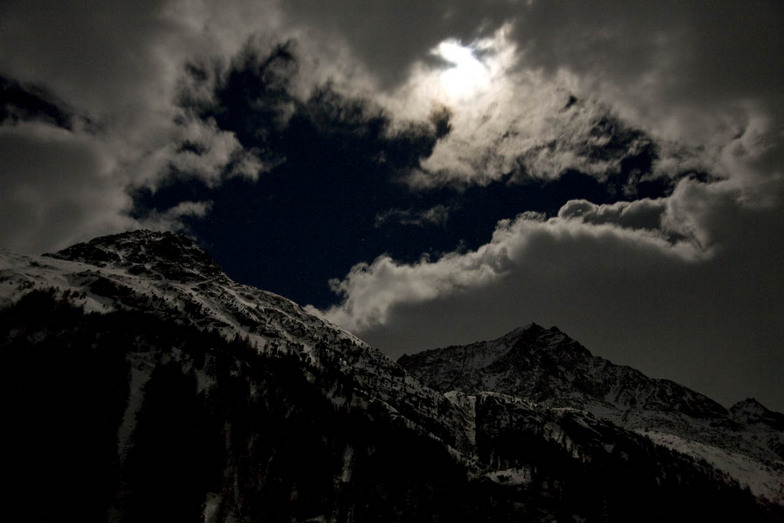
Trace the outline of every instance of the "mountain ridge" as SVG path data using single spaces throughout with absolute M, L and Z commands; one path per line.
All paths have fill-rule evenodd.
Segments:
M 288 299 L 232 281 L 191 239 L 167 233 L 139 231 L 101 238 L 38 258 L 0 252 L 0 324 L 0 352 L 6 359 L 2 398 L 15 426 L 11 471 L 35 487 L 13 492 L 30 506 L 36 506 L 36 487 L 46 492 L 48 480 L 35 470 L 76 470 L 71 455 L 83 455 L 88 467 L 64 485 L 53 506 L 71 506 L 84 485 L 103 485 L 89 490 L 96 521 L 157 521 L 187 513 L 192 521 L 372 521 L 381 517 L 388 521 L 479 521 L 577 519 L 592 521 L 682 521 L 733 514 L 748 520 L 772 521 L 784 514 L 775 500 L 739 488 L 738 480 L 695 454 L 683 453 L 674 442 L 624 427 L 582 408 L 536 403 L 498 392 L 444 392 L 433 388 L 351 334 L 312 315 Z M 557 370 L 556 353 L 565 347 L 574 362 L 587 361 L 591 353 L 560 331 L 537 326 L 541 333 L 519 328 L 510 339 L 517 353 L 496 340 L 495 350 L 519 367 L 525 337 L 548 341 L 538 354 Z M 771 417 L 753 402 L 745 402 L 736 413 L 753 424 Z M 49 420 L 55 423 L 65 443 L 48 441 Z M 555 381 L 544 379 L 541 391 L 565 393 Z M 155 512 L 163 504 L 169 512 Z
M 723 463 L 717 458 L 718 465 L 749 486 L 756 482 L 750 473 L 739 471 L 733 456 L 742 456 L 756 463 L 755 474 L 767 474 L 766 485 L 757 487 L 757 493 L 782 502 L 784 498 L 784 435 L 781 430 L 784 415 L 771 411 L 755 400 L 744 400 L 728 409 L 708 397 L 669 380 L 650 378 L 633 368 L 619 365 L 597 356 L 555 327 L 548 329 L 533 323 L 512 331 L 494 340 L 425 351 L 400 357 L 397 362 L 428 386 L 445 393 L 455 391 L 469 395 L 485 392 L 502 393 L 551 408 L 569 408 L 583 410 L 626 429 L 646 434 L 653 439 L 703 459 L 706 451 L 700 446 L 690 447 L 681 442 L 691 441 L 714 448 L 727 455 Z
M 443 396 L 412 381 L 395 379 L 402 372 L 394 362 L 350 333 L 310 314 L 294 302 L 278 295 L 235 282 L 223 273 L 213 259 L 190 238 L 168 232 L 140 230 L 99 238 L 39 257 L 7 255 L 0 269 L 0 281 L 5 280 L 6 286 L 0 288 L 0 304 L 15 300 L 13 283 L 25 293 L 33 289 L 56 289 L 89 312 L 105 313 L 117 310 L 152 310 L 170 320 L 207 330 L 214 330 L 228 337 L 240 336 L 246 339 L 261 351 L 293 355 L 306 365 L 319 367 L 327 359 L 337 366 L 336 371 L 357 382 L 358 390 L 370 390 L 371 381 L 377 398 L 383 403 L 395 394 L 403 403 L 384 406 L 403 413 L 412 409 L 405 404 L 411 397 L 432 405 L 432 411 L 440 410 L 438 417 L 431 413 L 421 432 L 445 435 L 450 444 L 466 448 L 468 436 L 456 427 L 449 429 L 443 427 L 444 420 L 457 426 L 461 416 Z M 354 373 L 352 366 L 361 368 L 369 373 Z M 383 380 L 377 379 L 377 369 L 383 369 Z M 408 394 L 396 394 L 402 387 Z

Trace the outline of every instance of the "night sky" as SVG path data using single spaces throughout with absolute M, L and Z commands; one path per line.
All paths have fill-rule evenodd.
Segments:
M 178 0 L 55 2 L 10 0 L 0 3 L 0 248 L 36 255 L 101 235 L 143 227 L 184 232 L 195 238 L 235 280 L 281 294 L 351 331 L 394 358 L 406 352 L 497 337 L 531 321 L 560 328 L 600 356 L 694 388 L 728 405 L 750 396 L 784 412 L 784 71 L 782 67 L 784 4 L 776 0 L 744 2 L 584 2 L 493 0 L 182 1 Z

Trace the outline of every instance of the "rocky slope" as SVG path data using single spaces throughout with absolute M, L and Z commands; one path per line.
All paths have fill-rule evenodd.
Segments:
M 40 258 L 0 252 L 0 409 L 5 412 L 10 442 L 4 448 L 5 472 L 14 482 L 7 494 L 6 510 L 23 513 L 28 521 L 52 521 L 71 513 L 86 521 L 549 521 L 553 519 L 593 521 L 680 521 L 729 517 L 749 521 L 780 520 L 783 511 L 740 488 L 735 480 L 703 459 L 672 450 L 673 442 L 660 442 L 581 409 L 535 403 L 509 392 L 490 391 L 476 374 L 469 394 L 431 387 L 350 334 L 311 315 L 287 299 L 231 281 L 190 239 L 172 234 L 140 231 L 98 239 Z M 732 412 L 736 424 L 777 424 L 778 416 L 749 401 Z M 709 400 L 676 393 L 687 407 L 717 409 Z M 541 390 L 556 391 L 560 385 L 548 382 Z M 583 391 L 585 408 L 593 396 Z M 518 380 L 509 373 L 503 383 Z
M 486 392 L 502 393 L 549 407 L 578 409 L 644 435 L 659 443 L 709 461 L 750 488 L 755 494 L 780 504 L 784 501 L 784 415 L 770 411 L 753 399 L 745 400 L 728 409 L 707 397 L 668 380 L 652 379 L 632 368 L 616 365 L 602 358 L 593 356 L 587 349 L 555 327 L 548 329 L 532 324 L 492 341 L 428 351 L 400 358 L 398 363 L 428 386 L 443 392 L 458 391 L 467 394 Z
M 205 330 L 212 330 L 228 338 L 240 337 L 264 354 L 285 354 L 299 359 L 304 367 L 315 371 L 327 367 L 354 383 L 355 388 L 365 396 L 364 401 L 377 401 L 392 412 L 411 412 L 415 403 L 417 416 L 427 411 L 426 418 L 416 419 L 423 431 L 447 438 L 447 443 L 461 449 L 469 444 L 466 434 L 458 428 L 465 424 L 460 412 L 440 395 L 407 376 L 390 360 L 352 335 L 313 316 L 291 301 L 268 292 L 237 283 L 228 278 L 209 255 L 184 236 L 142 230 L 98 239 L 35 259 L 6 254 L 3 270 L 0 274 L 0 304 L 13 302 L 32 289 L 49 289 L 60 295 L 67 293 L 70 302 L 88 312 L 147 311 L 164 320 Z

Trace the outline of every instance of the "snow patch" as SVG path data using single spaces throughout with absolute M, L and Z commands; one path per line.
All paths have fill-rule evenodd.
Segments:
M 532 472 L 530 468 L 526 467 L 520 468 L 511 468 L 489 472 L 484 476 L 486 477 L 495 483 L 510 486 L 522 486 L 530 484 L 532 480 Z
M 218 523 L 219 510 L 221 499 L 220 493 L 208 492 L 203 506 L 203 519 L 204 523 Z
M 150 378 L 154 369 L 154 365 L 144 359 L 139 355 L 130 355 L 129 359 L 130 363 L 130 373 L 129 394 L 127 403 L 122 420 L 117 432 L 118 452 L 118 457 L 121 465 L 124 463 L 131 445 L 132 437 L 136 426 L 137 416 L 142 406 L 144 398 L 144 389 Z
M 343 466 L 342 470 L 341 479 L 342 483 L 349 483 L 351 479 L 353 462 L 354 449 L 350 445 L 345 448 L 343 456 Z
M 689 441 L 672 434 L 653 431 L 639 431 L 658 444 L 696 458 L 702 459 L 718 470 L 726 473 L 739 482 L 741 486 L 748 487 L 752 494 L 759 497 L 780 505 L 784 505 L 784 477 L 780 471 L 776 471 L 772 466 L 765 464 L 743 455 L 693 441 Z

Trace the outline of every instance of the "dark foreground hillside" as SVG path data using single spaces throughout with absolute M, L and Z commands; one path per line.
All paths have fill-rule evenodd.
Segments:
M 261 355 L 242 338 L 233 341 L 136 312 L 88 314 L 43 292 L 33 293 L 1 314 L 4 327 L 1 397 L 10 439 L 4 449 L 5 474 L 12 480 L 6 510 L 25 515 L 25 521 L 55 521 L 70 513 L 86 521 L 521 521 L 583 517 L 593 521 L 763 520 L 763 514 L 750 495 L 682 458 L 606 425 L 604 435 L 584 425 L 578 413 L 556 420 L 504 398 L 486 397 L 477 406 L 477 448 L 482 463 L 532 471 L 531 482 L 506 485 L 473 475 L 436 441 L 389 422 L 369 404 L 366 409 L 340 408 L 323 396 L 324 388 L 344 387 L 344 394 L 351 395 L 350 385 L 327 373 L 308 377 L 297 357 Z M 549 424 L 558 423 L 574 438 L 589 439 L 599 448 L 607 441 L 617 442 L 617 449 L 598 460 L 575 459 L 569 449 L 541 434 Z
M 44 294 L 34 294 L 1 316 L 11 335 L 3 341 L 2 402 L 11 441 L 5 448 L 6 475 L 13 479 L 12 502 L 27 521 L 60 521 L 63 514 L 77 514 L 80 521 L 230 521 L 303 521 L 322 517 L 337 521 L 428 521 L 433 513 L 454 521 L 476 521 L 482 512 L 494 513 L 485 497 L 471 491 L 465 474 L 444 450 L 427 438 L 418 437 L 374 419 L 372 410 L 338 409 L 322 395 L 318 385 L 308 382 L 295 358 L 261 356 L 243 340 L 227 341 L 220 337 L 160 321 L 151 315 L 124 312 L 89 316 Z M 134 387 L 143 378 L 143 398 L 135 413 L 129 411 Z
M 737 477 L 696 454 L 686 455 L 639 429 L 639 423 L 686 427 L 677 436 L 691 445 L 708 445 L 725 433 L 738 439 L 730 447 L 769 478 L 768 493 L 782 479 L 775 464 L 778 416 L 748 402 L 732 412 L 717 411 L 712 401 L 672 385 L 650 383 L 632 371 L 614 369 L 554 330 L 525 328 L 495 342 L 445 352 L 433 351 L 407 361 L 410 372 L 340 328 L 320 320 L 285 298 L 231 281 L 205 252 L 184 236 L 147 231 L 95 239 L 43 258 L 0 253 L 0 400 L 6 444 L 2 447 L 3 511 L 31 522 L 59 522 L 66 518 L 87 522 L 457 522 L 576 521 L 603 522 L 784 521 L 782 505 L 741 486 Z M 621 392 L 609 411 L 603 403 L 605 385 Z M 522 395 L 528 382 L 540 396 L 533 400 Z

